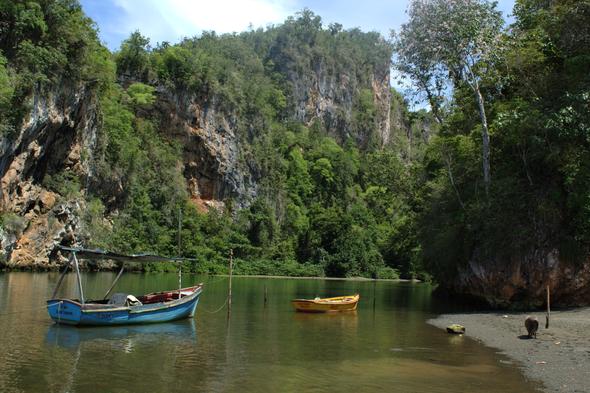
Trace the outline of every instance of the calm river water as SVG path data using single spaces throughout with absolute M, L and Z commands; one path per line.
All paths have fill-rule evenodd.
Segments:
M 452 306 L 436 302 L 430 297 L 431 287 L 423 284 L 382 282 L 280 279 L 234 277 L 232 285 L 233 305 L 229 322 L 225 308 L 215 313 L 224 303 L 227 294 L 228 278 L 184 276 L 184 284 L 206 283 L 194 320 L 133 327 L 81 328 L 54 325 L 47 315 L 44 305 L 58 278 L 58 273 L 0 273 L 0 392 L 364 392 L 533 392 L 537 386 L 526 381 L 515 365 L 493 351 L 465 337 L 451 336 L 427 324 L 426 320 L 441 312 L 452 311 Z M 301 314 L 293 311 L 289 300 L 300 297 L 333 296 L 360 293 L 361 299 L 357 313 L 325 314 Z M 129 274 L 123 276 L 115 290 L 138 294 L 177 287 L 176 274 Z M 100 298 L 114 277 L 113 273 L 85 273 L 83 277 L 86 298 Z M 61 293 L 75 295 L 76 284 L 74 275 L 69 275 Z M 264 304 L 264 287 L 268 292 L 268 303 Z

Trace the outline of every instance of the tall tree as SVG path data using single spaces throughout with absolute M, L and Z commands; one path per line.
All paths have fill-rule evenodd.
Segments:
M 474 93 L 479 112 L 482 129 L 482 155 L 484 184 L 488 193 L 491 180 L 490 157 L 490 141 L 484 97 L 481 90 L 481 82 L 494 58 L 503 24 L 501 13 L 496 10 L 496 3 L 485 0 L 413 0 L 409 9 L 409 22 L 404 24 L 396 37 L 397 63 L 399 69 L 410 77 L 419 89 L 425 91 L 432 107 L 433 113 L 440 122 L 440 96 L 441 88 L 448 79 L 457 86 L 465 82 Z
M 116 55 L 117 73 L 121 75 L 126 75 L 144 80 L 147 75 L 149 60 L 149 53 L 151 49 L 149 44 L 150 42 L 149 38 L 142 36 L 139 31 L 134 31 L 121 45 L 121 49 Z

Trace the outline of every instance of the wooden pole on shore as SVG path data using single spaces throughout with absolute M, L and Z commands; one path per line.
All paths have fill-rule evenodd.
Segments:
M 546 323 L 545 328 L 547 329 L 549 328 L 550 314 L 550 289 L 549 285 L 547 285 L 546 290 L 546 298 L 547 306 Z
M 232 280 L 233 260 L 233 249 L 230 249 L 230 253 L 229 272 L 229 277 L 228 298 L 228 306 L 227 315 L 228 319 L 229 319 L 231 311 L 232 299 Z

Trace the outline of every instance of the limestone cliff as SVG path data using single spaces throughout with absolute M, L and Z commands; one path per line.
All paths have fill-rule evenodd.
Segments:
M 79 235 L 79 214 L 84 202 L 82 198 L 66 198 L 49 190 L 43 184 L 45 180 L 59 173 L 71 173 L 83 178 L 91 175 L 91 170 L 83 156 L 91 154 L 98 124 L 95 97 L 91 86 L 63 86 L 57 91 L 35 91 L 30 100 L 30 112 L 16 135 L 5 135 L 0 140 L 0 211 L 12 221 L 9 225 L 4 225 L 0 248 L 0 260 L 4 259 L 8 266 L 21 267 L 47 266 L 49 255 L 53 253 L 56 244 L 73 244 Z
M 390 106 L 391 98 L 390 75 L 390 60 L 386 58 L 361 77 L 355 73 L 354 68 L 337 70 L 335 64 L 329 64 L 321 57 L 310 58 L 311 68 L 302 73 L 294 62 L 281 59 L 275 59 L 278 63 L 278 71 L 285 76 L 288 82 L 290 102 L 289 112 L 294 120 L 300 121 L 309 126 L 316 121 L 320 122 L 329 134 L 341 142 L 351 138 L 361 147 L 366 147 L 370 139 L 374 137 L 381 146 L 390 143 Z M 353 117 L 358 103 L 359 93 L 363 89 L 370 90 L 375 117 L 370 124 L 357 125 Z
M 100 194 L 121 192 L 121 185 L 115 186 L 98 181 L 93 176 L 93 152 L 95 141 L 102 128 L 95 91 L 90 86 L 69 86 L 56 91 L 35 91 L 31 97 L 30 112 L 17 135 L 6 135 L 0 141 L 1 154 L 0 169 L 1 193 L 0 210 L 5 217 L 5 224 L 0 235 L 0 261 L 9 267 L 46 268 L 55 255 L 55 246 L 59 244 L 84 244 L 85 233 L 80 217 L 84 212 L 86 187 L 104 187 Z M 198 102 L 195 98 L 161 89 L 155 109 L 162 119 L 160 132 L 182 144 L 184 153 L 181 161 L 191 199 L 203 210 L 210 208 L 223 208 L 223 201 L 233 197 L 241 207 L 256 194 L 256 186 L 250 173 L 240 166 L 238 142 L 234 132 L 233 118 L 219 115 L 214 104 Z M 85 179 L 80 192 L 73 195 L 61 195 L 49 188 L 47 179 L 60 174 L 58 181 L 63 181 L 63 174 L 73 174 L 77 178 Z
M 47 268 L 57 256 L 56 245 L 84 245 L 86 233 L 81 218 L 85 210 L 88 187 L 96 193 L 116 199 L 124 192 L 120 179 L 98 179 L 95 173 L 94 149 L 102 131 L 101 112 L 96 89 L 91 85 L 63 85 L 52 90 L 35 91 L 30 97 L 29 112 L 15 134 L 5 135 L 0 138 L 0 211 L 6 219 L 0 234 L 0 263 L 14 268 Z M 158 132 L 166 138 L 182 145 L 182 156 L 179 160 L 191 200 L 203 211 L 210 208 L 223 209 L 225 202 L 230 198 L 238 208 L 246 206 L 256 196 L 260 179 L 255 164 L 244 158 L 247 148 L 237 131 L 238 115 L 222 107 L 217 96 L 203 97 L 198 94 L 162 86 L 156 82 L 156 101 L 147 116 L 157 120 Z M 349 118 L 359 83 L 352 75 L 330 75 L 320 67 L 311 72 L 311 78 L 300 80 L 297 75 L 290 75 L 297 103 L 292 118 L 309 124 L 317 118 L 324 122 L 327 131 L 342 141 L 352 135 L 361 146 L 369 138 L 368 134 L 356 133 Z M 389 138 L 389 111 L 390 105 L 389 68 L 385 63 L 380 72 L 370 76 L 379 137 L 382 143 L 387 143 Z M 80 179 L 79 190 L 70 193 L 52 188 L 50 183 L 63 182 L 70 178 Z M 125 87 L 133 81 L 124 80 L 120 83 Z
M 201 207 L 223 207 L 223 201 L 232 198 L 243 208 L 256 194 L 256 185 L 253 175 L 240 159 L 240 146 L 236 131 L 236 115 L 226 114 L 218 108 L 216 98 L 205 101 L 185 92 L 172 92 L 164 88 L 159 88 L 155 109 L 159 112 L 161 132 L 183 145 L 183 171 L 190 197 Z

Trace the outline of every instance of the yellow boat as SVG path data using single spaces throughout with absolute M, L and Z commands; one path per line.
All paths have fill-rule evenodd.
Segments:
M 297 311 L 304 312 L 326 312 L 349 311 L 355 311 L 360 297 L 358 294 L 350 296 L 345 296 L 329 298 L 301 299 L 292 300 L 292 304 Z

